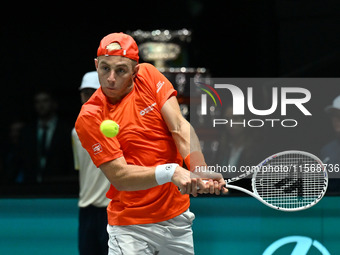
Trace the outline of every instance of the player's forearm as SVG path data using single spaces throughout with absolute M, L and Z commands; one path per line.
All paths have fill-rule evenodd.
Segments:
M 183 119 L 182 121 L 178 121 L 177 125 L 172 129 L 170 131 L 175 142 L 177 148 L 182 157 L 185 158 L 190 152 L 190 133 L 191 127 L 190 123 Z
M 176 145 L 179 152 L 185 161 L 187 166 L 192 171 L 197 163 L 198 166 L 205 165 L 204 157 L 201 151 L 199 140 L 193 128 L 187 120 L 181 114 L 177 99 L 175 97 L 171 97 L 166 101 L 161 110 L 162 115 L 166 123 L 168 128 L 171 133 Z M 194 164 L 190 165 L 190 162 L 194 162 Z
M 188 157 L 191 153 L 195 152 L 199 152 L 201 158 L 198 162 L 202 161 L 202 165 L 204 162 L 204 158 L 202 153 L 201 152 L 200 142 L 194 129 L 189 122 L 184 119 L 179 123 L 179 124 L 175 130 L 174 128 L 171 132 L 174 140 L 179 151 L 181 155 L 184 159 Z
M 115 187 L 119 190 L 132 191 L 145 190 L 154 187 L 158 185 L 156 181 L 155 174 L 155 167 L 146 167 L 131 165 L 126 165 L 123 170 L 119 171 L 117 175 L 113 178 L 115 183 Z
M 155 177 L 155 167 L 147 167 L 131 165 L 123 164 L 117 164 L 117 162 L 110 161 L 112 162 L 103 163 L 100 167 L 103 172 L 112 185 L 118 190 L 123 191 L 130 191 L 145 190 L 157 186 L 158 184 Z

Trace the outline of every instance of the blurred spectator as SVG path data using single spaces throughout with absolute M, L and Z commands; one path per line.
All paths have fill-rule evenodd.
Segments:
M 52 93 L 46 90 L 37 92 L 34 97 L 34 106 L 37 117 L 35 121 L 27 125 L 23 131 L 23 134 L 21 144 L 21 155 L 23 162 L 24 171 L 23 182 L 36 183 L 63 181 L 69 179 L 73 169 L 72 152 L 69 136 L 71 129 L 57 115 L 58 104 Z
M 323 147 L 321 150 L 320 156 L 323 163 L 328 165 L 329 175 L 330 179 L 329 180 L 328 192 L 333 193 L 335 192 L 340 193 L 340 174 L 335 172 L 335 170 L 339 170 L 340 164 L 340 95 L 334 99 L 333 104 L 325 108 L 326 113 L 329 115 L 335 135 L 335 138 Z
M 8 133 L 7 139 L 5 143 L 5 149 L 2 154 L 3 154 L 4 179 L 2 180 L 6 183 L 21 183 L 23 180 L 23 165 L 21 159 L 20 161 L 19 144 L 20 140 L 22 131 L 25 125 L 24 121 L 20 119 L 15 119 L 17 120 L 12 121 L 8 128 Z
M 79 214 L 78 245 L 80 255 L 104 254 L 108 254 L 108 234 L 106 230 L 107 224 L 108 224 L 106 208 L 110 200 L 106 198 L 106 193 L 109 189 L 110 183 L 104 175 L 101 170 L 94 165 L 87 151 L 82 146 L 75 129 L 72 129 L 72 141 L 74 157 L 75 169 L 79 171 L 79 180 L 80 184 L 79 201 L 78 206 L 80 207 Z M 85 74 L 83 78 L 80 90 L 81 103 L 84 104 L 100 86 L 97 72 L 93 71 Z

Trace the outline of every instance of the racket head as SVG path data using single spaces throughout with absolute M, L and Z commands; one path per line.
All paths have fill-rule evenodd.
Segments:
M 313 154 L 302 151 L 285 151 L 273 155 L 267 158 L 259 164 L 257 169 L 252 176 L 252 186 L 254 194 L 265 204 L 270 207 L 278 210 L 287 211 L 297 211 L 306 209 L 312 207 L 320 201 L 326 192 L 328 184 L 328 173 L 321 160 Z

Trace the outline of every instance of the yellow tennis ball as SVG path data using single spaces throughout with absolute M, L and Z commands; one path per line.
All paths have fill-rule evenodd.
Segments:
M 119 132 L 119 126 L 115 121 L 109 120 L 105 120 L 101 123 L 100 128 L 100 130 L 106 137 L 111 138 L 116 136 Z

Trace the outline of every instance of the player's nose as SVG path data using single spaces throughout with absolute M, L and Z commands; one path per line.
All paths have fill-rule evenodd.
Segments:
M 112 70 L 110 73 L 110 74 L 107 79 L 108 82 L 111 83 L 115 83 L 116 79 L 115 81 L 115 72 Z

